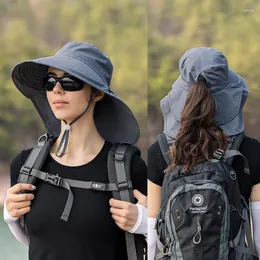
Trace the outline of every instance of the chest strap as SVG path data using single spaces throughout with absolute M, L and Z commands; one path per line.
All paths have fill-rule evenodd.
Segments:
M 73 194 L 71 190 L 71 187 L 76 188 L 87 189 L 99 191 L 120 191 L 118 192 L 132 188 L 132 183 L 131 181 L 116 183 L 103 183 L 92 181 L 86 182 L 88 181 L 82 181 L 70 179 L 62 178 L 60 176 L 51 174 L 33 168 L 29 170 L 27 166 L 23 166 L 21 170 L 21 173 L 25 174 L 26 173 L 30 174 L 30 175 L 35 177 L 55 186 L 64 188 L 68 190 L 68 195 L 65 207 L 61 217 L 62 220 L 67 221 L 73 204 Z

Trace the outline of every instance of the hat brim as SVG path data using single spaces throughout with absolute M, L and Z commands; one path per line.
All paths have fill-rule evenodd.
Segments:
M 215 123 L 223 129 L 226 134 L 230 135 L 236 135 L 244 130 L 244 125 L 242 113 L 242 109 L 245 102 L 248 96 L 248 88 L 246 84 L 242 78 L 236 73 L 229 69 L 228 84 L 224 87 L 220 87 L 216 86 L 214 91 L 211 93 L 215 100 L 216 108 L 216 114 Z M 175 138 L 177 134 L 180 127 L 181 117 L 182 111 L 184 107 L 188 93 L 188 92 L 192 85 L 186 82 L 180 76 L 174 83 L 171 90 L 166 97 L 163 98 L 160 103 L 162 112 L 164 117 L 164 131 L 166 135 L 170 138 Z
M 72 57 L 58 56 L 47 57 L 23 62 L 16 65 L 13 69 L 12 74 L 12 78 L 16 86 L 21 92 L 25 96 L 31 100 L 39 114 L 48 132 L 52 135 L 57 137 L 60 133 L 60 121 L 54 115 L 48 102 L 46 94 L 43 88 L 43 78 L 46 74 L 49 67 L 57 68 L 74 76 L 91 86 L 102 91 L 108 96 L 99 102 L 98 108 L 95 112 L 95 122 L 97 129 L 102 137 L 106 140 L 113 143 L 117 142 L 122 143 L 134 144 L 138 141 L 140 134 L 138 123 L 132 112 L 126 104 L 120 100 L 118 96 L 113 92 L 109 88 L 98 74 L 91 67 Z

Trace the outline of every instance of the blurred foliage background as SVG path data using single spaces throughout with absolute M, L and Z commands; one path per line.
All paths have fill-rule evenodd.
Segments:
M 245 106 L 244 113 L 247 134 L 260 140 L 260 92 L 258 72 L 260 67 L 259 55 L 260 51 L 260 2 L 256 0 L 196 0 L 90 0 L 0 0 L 0 116 L 0 204 L 8 186 L 9 164 L 15 154 L 34 145 L 39 136 L 45 132 L 43 125 L 31 102 L 23 97 L 13 84 L 10 76 L 13 65 L 21 61 L 51 55 L 69 41 L 87 41 L 96 45 L 110 57 L 114 65 L 114 73 L 112 83 L 112 88 L 131 108 L 139 121 L 141 132 L 141 137 L 138 143 L 146 159 L 146 148 L 155 141 L 155 136 L 162 131 L 163 121 L 160 109 L 159 102 L 168 92 L 179 74 L 178 67 L 178 61 L 184 52 L 193 47 L 210 46 L 217 48 L 226 55 L 230 67 L 244 78 L 250 89 L 250 97 Z M 1 259 L 26 259 L 26 249 L 15 241 L 0 216 Z
M 143 158 L 147 157 L 144 148 L 148 146 L 146 140 L 147 132 L 147 18 L 146 14 L 147 9 L 145 0 L 117 0 L 113 1 L 103 0 L 0 0 L 0 112 L 0 207 L 3 202 L 9 183 L 9 165 L 13 157 L 22 150 L 34 146 L 39 136 L 46 132 L 44 127 L 32 103 L 17 90 L 10 77 L 12 68 L 16 63 L 34 58 L 52 55 L 65 44 L 70 41 L 87 41 L 97 46 L 111 58 L 114 66 L 114 72 L 111 87 L 130 107 L 137 118 L 141 129 L 141 137 L 137 145 L 142 149 Z M 6 260 L 27 259 L 27 247 L 18 243 L 13 237 L 7 226 L 4 222 L 0 213 L 0 226 L 1 258 Z
M 195 1 L 191 0 L 149 0 L 148 9 L 148 121 L 148 141 L 149 145 L 154 142 L 157 134 L 163 130 L 163 120 L 160 108 L 160 101 L 169 91 L 173 83 L 179 75 L 178 62 L 181 56 L 190 48 L 204 46 L 218 48 L 227 58 L 230 68 L 238 73 L 244 78 L 250 89 L 250 96 L 244 109 L 245 130 L 248 135 L 260 140 L 260 96 L 259 77 L 260 61 L 259 57 L 260 51 L 260 2 L 253 0 L 246 0 L 242 1 L 232 0 L 227 1 L 223 0 L 199 0 Z
M 52 55 L 65 44 L 70 41 L 87 41 L 97 46 L 110 57 L 114 65 L 114 71 L 112 83 L 112 89 L 131 107 L 139 122 L 142 136 L 138 144 L 142 149 L 144 153 L 147 119 L 147 44 L 146 3 L 142 0 L 107 1 L 103 0 L 24 0 L 0 0 L 0 47 L 1 51 L 0 60 L 0 141 L 0 163 L 4 166 L 0 169 L 6 169 L 5 165 L 9 164 L 14 155 L 23 149 L 28 148 L 36 144 L 38 137 L 46 131 L 35 109 L 29 100 L 24 98 L 14 85 L 10 76 L 12 68 L 18 62 L 39 57 Z M 0 174 L 8 173 L 0 170 Z

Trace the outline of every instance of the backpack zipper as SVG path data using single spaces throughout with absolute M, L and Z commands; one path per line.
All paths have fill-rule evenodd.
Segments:
M 196 218 L 196 223 L 197 231 L 193 238 L 193 243 L 197 245 L 200 244 L 201 240 L 201 229 L 200 220 L 201 216 L 199 215 L 197 215 Z

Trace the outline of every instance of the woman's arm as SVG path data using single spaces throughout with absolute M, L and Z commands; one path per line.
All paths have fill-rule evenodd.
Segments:
M 117 225 L 122 229 L 131 233 L 147 235 L 147 204 L 146 200 L 147 200 L 146 196 L 147 192 L 147 168 L 145 163 L 140 157 L 135 154 L 132 159 L 131 166 L 131 177 L 133 185 L 134 191 L 134 196 L 136 200 L 137 204 L 132 203 L 118 200 L 114 199 L 110 199 L 109 203 L 111 207 L 110 212 L 112 213 L 112 217 Z
M 250 197 L 251 202 L 250 202 L 252 218 L 253 223 L 253 227 L 254 241 L 256 249 L 259 255 L 260 255 L 260 184 L 257 184 L 253 186 Z
M 157 215 L 160 209 L 161 197 L 161 186 L 158 185 L 149 180 L 148 181 L 148 217 L 151 218 L 156 218 Z
M 147 233 L 147 197 L 137 190 L 134 190 L 134 196 L 138 202 L 135 204 L 129 202 L 117 200 L 113 198 L 109 201 L 110 207 L 111 205 L 110 211 L 115 222 L 120 228 L 131 233 L 140 234 L 146 235 Z
M 161 194 L 161 186 L 158 185 L 148 180 L 148 260 L 152 260 L 155 259 L 156 243 L 157 239 L 157 235 L 155 227 L 156 217 L 158 213 L 160 208 Z
M 21 243 L 27 245 L 29 245 L 29 239 L 26 234 L 26 230 L 25 229 L 21 224 L 18 217 L 12 217 L 9 213 L 6 207 L 6 203 L 4 203 L 4 207 L 3 212 L 4 219 L 8 226 L 10 230 L 16 239 Z
M 31 191 L 35 190 L 36 187 L 31 185 L 31 184 L 20 183 L 10 187 L 7 191 L 6 198 L 4 204 L 4 208 L 3 213 L 5 222 L 7 223 L 10 230 L 15 237 L 19 242 L 27 245 L 29 244 L 29 240 L 26 234 L 26 231 L 24 227 L 20 224 L 19 219 L 21 217 L 25 214 L 30 211 L 31 207 L 30 208 L 31 202 L 34 198 L 34 196 L 32 193 L 20 194 L 20 192 L 24 190 Z

